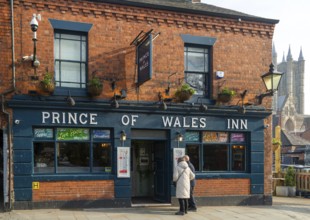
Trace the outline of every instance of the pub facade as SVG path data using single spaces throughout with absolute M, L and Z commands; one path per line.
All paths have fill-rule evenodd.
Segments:
M 257 96 L 265 91 L 260 76 L 267 71 L 271 60 L 272 35 L 277 20 L 261 18 L 194 1 L 69 1 L 63 2 L 26 0 L 28 1 L 12 1 L 12 5 L 3 2 L 8 13 L 13 14 L 14 52 L 8 49 L 8 53 L 16 57 L 13 62 L 0 68 L 12 73 L 12 84 L 3 88 L 1 118 L 3 146 L 3 197 L 5 206 L 10 209 L 65 207 L 127 207 L 149 203 L 176 204 L 175 189 L 172 183 L 172 173 L 177 157 L 188 154 L 196 169 L 197 184 L 195 194 L 198 205 L 272 205 L 271 178 L 271 168 L 272 164 L 270 118 L 271 98 L 266 97 L 262 103 L 257 103 Z M 174 93 L 184 84 L 189 85 L 193 90 L 192 96 L 181 102 Z M 47 73 L 51 73 L 55 89 L 47 93 L 42 91 L 42 84 Z M 237 92 L 227 103 L 217 98 L 222 88 L 229 88 Z M 94 95 L 90 89 L 95 78 L 101 84 L 99 93 Z M 34 18 L 37 30 L 33 31 L 29 24 Z M 28 62 L 26 54 L 33 55 Z

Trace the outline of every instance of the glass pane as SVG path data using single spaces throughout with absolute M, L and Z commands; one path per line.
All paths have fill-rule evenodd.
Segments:
M 59 61 L 55 61 L 55 76 L 56 86 L 60 86 L 60 82 L 59 84 L 60 78 L 60 68 L 59 70 L 60 66 L 58 65 L 60 65 Z
M 203 132 L 203 142 L 211 142 L 215 143 L 219 142 L 222 143 L 226 143 L 228 140 L 228 133 L 226 132 Z
M 55 59 L 59 59 L 59 57 L 60 59 L 59 54 L 60 40 L 59 39 L 55 39 L 54 44 L 54 55 Z
M 35 128 L 34 131 L 34 137 L 37 138 L 46 138 L 50 139 L 53 138 L 53 129 L 51 128 Z
M 204 59 L 204 54 L 202 53 L 198 53 L 188 52 L 187 57 L 188 55 L 187 66 L 187 71 L 202 72 L 206 71 L 205 70 L 204 66 L 205 64 Z
M 85 140 L 89 140 L 89 129 L 81 128 L 57 128 L 57 140 L 67 140 L 65 141 L 73 140 L 80 140 L 78 141 Z M 72 121 L 77 123 L 78 119 L 78 115 L 76 114 L 72 114 L 68 116 L 68 121 Z
M 228 169 L 228 147 L 225 145 L 204 145 L 203 148 L 203 171 L 227 171 Z
M 80 73 L 81 69 L 80 68 L 80 63 L 62 62 L 61 65 L 61 82 L 62 80 L 61 86 L 64 87 L 72 87 L 77 88 L 75 87 L 80 87 L 81 78 L 79 77 L 81 76 Z
M 231 136 L 231 142 L 245 142 L 245 134 L 243 133 L 232 133 Z
M 195 142 L 199 141 L 199 132 L 186 132 L 185 135 L 185 141 L 194 142 Z
M 61 38 L 66 40 L 70 40 L 79 41 L 81 40 L 81 36 L 79 35 L 64 34 L 61 34 Z
M 59 173 L 83 173 L 90 172 L 89 159 L 89 149 L 90 151 L 89 143 L 73 142 L 59 142 L 61 143 L 57 143 L 57 166 L 58 164 L 57 171 Z
M 81 78 L 82 88 L 86 88 L 86 64 L 85 63 L 81 63 Z
M 204 74 L 196 74 L 186 73 L 186 83 L 190 85 L 191 87 L 195 89 L 196 93 L 194 94 L 199 94 L 199 95 L 203 94 L 205 87 L 205 79 Z
M 82 48 L 82 55 L 81 53 L 82 57 L 81 59 L 84 63 L 86 60 L 86 42 L 81 42 L 81 48 L 82 46 L 81 50 Z
M 187 145 L 186 146 L 186 153 L 190 158 L 191 163 L 194 165 L 195 169 L 195 170 L 199 171 L 201 170 L 199 165 L 200 163 L 200 162 L 199 145 L 197 144 L 192 144 L 194 145 L 189 144 Z
M 54 149 L 54 143 L 52 142 L 36 142 L 38 143 L 34 143 L 34 173 L 53 173 L 54 171 L 54 160 L 55 156 Z
M 242 145 L 233 145 L 232 148 L 232 170 L 235 171 L 245 171 L 245 151 L 246 147 Z
M 110 130 L 93 130 L 93 138 L 96 139 L 110 139 Z
M 106 172 L 110 173 L 112 168 L 111 157 L 111 145 L 108 143 L 94 143 L 93 148 L 93 172 Z
M 61 51 L 60 58 L 65 60 L 80 61 L 81 59 L 80 42 L 81 41 L 74 41 L 66 40 L 62 40 L 61 43 Z
M 204 48 L 194 47 L 187 47 L 187 50 L 193 52 L 204 53 L 205 51 L 205 49 Z
M 205 58 L 204 68 L 204 72 L 209 72 L 209 60 L 208 53 L 207 55 L 206 53 L 204 58 Z

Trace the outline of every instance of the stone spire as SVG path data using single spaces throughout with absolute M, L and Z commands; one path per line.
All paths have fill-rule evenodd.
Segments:
M 275 70 L 276 72 L 277 70 L 277 54 L 274 43 L 273 42 L 272 49 L 272 63 L 274 64 Z
M 282 62 L 284 62 L 282 63 L 286 62 L 285 55 L 284 51 L 283 54 Z
M 286 84 L 287 94 L 290 96 L 288 97 L 293 97 L 293 79 L 294 81 L 293 74 L 293 60 L 291 52 L 291 49 L 289 45 L 288 56 L 287 54 L 286 71 L 286 80 L 287 78 Z
M 293 60 L 291 52 L 291 49 L 289 45 L 288 55 L 287 56 L 287 61 Z
M 304 60 L 303 54 L 302 51 L 302 47 L 301 47 L 299 56 L 298 61 L 300 61 Z
M 301 114 L 304 114 L 304 108 L 305 96 L 304 89 L 305 81 L 304 83 L 305 77 L 305 62 L 302 51 L 302 49 L 301 47 L 297 64 L 298 66 L 298 80 L 297 85 L 298 87 L 297 91 L 299 99 L 297 99 L 298 101 L 297 103 L 299 104 L 298 108 L 298 112 Z

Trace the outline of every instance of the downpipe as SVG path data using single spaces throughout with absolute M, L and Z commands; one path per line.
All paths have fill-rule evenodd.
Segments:
M 12 160 L 12 134 L 11 113 L 5 110 L 5 96 L 12 93 L 16 91 L 15 62 L 15 46 L 14 37 L 15 39 L 14 30 L 14 5 L 13 0 L 10 0 L 11 24 L 11 31 L 12 53 L 12 87 L 8 90 L 0 94 L 1 98 L 1 109 L 2 113 L 6 115 L 7 119 L 7 123 L 3 130 L 3 138 L 3 142 L 8 141 L 2 145 L 6 148 L 3 150 L 3 171 L 4 169 L 3 176 L 3 188 L 4 200 L 4 211 L 11 211 L 14 198 L 13 187 L 13 175 L 12 170 L 13 172 L 12 165 L 13 167 Z

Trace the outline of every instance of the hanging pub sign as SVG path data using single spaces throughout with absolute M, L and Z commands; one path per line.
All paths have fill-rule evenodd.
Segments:
M 151 79 L 152 75 L 152 34 L 148 34 L 148 35 L 144 41 L 140 43 L 138 47 L 137 48 L 137 55 L 138 73 L 138 85 L 140 85 L 147 81 Z

